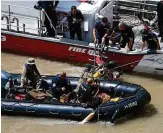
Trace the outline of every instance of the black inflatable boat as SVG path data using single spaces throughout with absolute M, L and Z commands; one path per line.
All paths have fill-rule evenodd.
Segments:
M 142 86 L 134 84 L 124 82 L 120 81 L 100 81 L 100 92 L 103 92 L 108 94 L 112 97 L 123 97 L 117 101 L 107 102 L 99 106 L 98 109 L 89 108 L 85 108 L 80 105 L 81 104 L 67 103 L 62 103 L 58 101 L 55 103 L 33 102 L 25 100 L 19 99 L 9 99 L 4 97 L 6 97 L 5 90 L 5 85 L 10 77 L 11 77 L 16 80 L 20 80 L 20 74 L 12 74 L 8 73 L 5 71 L 1 71 L 1 108 L 2 114 L 17 114 L 17 115 L 21 114 L 26 115 L 43 116 L 47 116 L 61 118 L 66 118 L 70 119 L 81 120 L 91 113 L 91 112 L 96 111 L 95 116 L 95 118 L 99 118 L 103 120 L 114 120 L 121 117 L 134 112 L 142 108 L 151 101 L 151 97 L 150 95 Z M 77 77 L 68 77 L 74 89 L 77 86 L 79 78 Z M 52 78 L 53 80 L 54 76 L 44 76 L 44 81 L 45 79 L 48 83 L 51 88 L 54 84 Z

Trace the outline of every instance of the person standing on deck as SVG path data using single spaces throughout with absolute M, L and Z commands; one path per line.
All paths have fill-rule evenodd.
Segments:
M 157 6 L 157 10 L 158 22 L 159 32 L 160 32 L 158 36 L 159 37 L 161 37 L 161 42 L 163 42 L 163 0 L 160 0 L 160 2 L 158 2 Z
M 109 34 L 110 26 L 108 22 L 108 19 L 105 17 L 103 17 L 99 23 L 98 21 L 95 25 L 94 29 L 93 30 L 94 44 L 97 44 L 95 43 L 102 44 L 100 43 L 105 42 L 105 44 L 108 43 L 108 38 L 107 38 Z
M 71 11 L 69 12 L 67 17 L 68 21 L 69 28 L 70 32 L 70 39 L 74 39 L 75 34 L 77 35 L 78 39 L 78 40 L 82 41 L 81 25 L 81 24 L 84 19 L 83 15 L 80 10 L 77 9 L 76 6 L 72 6 L 71 9 Z
M 52 24 L 54 27 L 55 28 L 57 23 L 56 8 L 59 2 L 60 1 L 56 0 L 54 1 L 41 1 L 41 5 L 43 9 L 44 9 L 46 13 L 45 15 L 45 19 L 44 24 L 47 30 L 47 36 L 51 37 L 49 36 L 55 36 L 55 32 L 53 28 L 53 26 L 52 28 L 49 20 L 50 18 Z M 46 15 L 47 13 L 48 17 Z M 49 19 L 48 18 L 49 16 Z

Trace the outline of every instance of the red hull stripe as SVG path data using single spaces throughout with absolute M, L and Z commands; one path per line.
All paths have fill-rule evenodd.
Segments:
M 1 44 L 2 50 L 6 50 L 17 53 L 22 54 L 33 56 L 45 57 L 47 58 L 54 59 L 58 59 L 72 62 L 77 63 L 93 63 L 88 59 L 93 59 L 95 58 L 89 54 L 93 54 L 94 51 L 93 48 L 91 48 L 80 45 L 79 46 L 71 44 L 64 44 L 59 42 L 55 42 L 37 39 L 27 37 L 12 35 L 8 33 L 9 34 L 2 33 L 2 37 L 5 37 L 2 39 L 1 37 Z M 143 58 L 143 55 L 132 55 L 124 54 L 113 52 L 108 52 L 106 61 L 114 60 L 115 61 L 120 65 L 128 64 L 128 63 L 140 60 Z M 133 69 L 139 62 L 138 62 L 126 67 L 125 66 L 125 70 L 132 71 Z

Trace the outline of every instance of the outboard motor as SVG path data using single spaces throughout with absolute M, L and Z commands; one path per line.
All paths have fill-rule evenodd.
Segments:
M 9 79 L 10 78 L 12 77 L 11 74 L 10 74 L 3 70 L 1 70 L 1 98 L 4 98 L 5 96 L 5 92 L 6 94 L 5 90 L 5 86 Z

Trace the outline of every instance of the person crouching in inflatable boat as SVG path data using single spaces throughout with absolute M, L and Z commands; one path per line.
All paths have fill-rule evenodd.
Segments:
M 78 93 L 77 91 L 78 95 L 78 98 L 79 102 L 85 106 L 86 107 L 87 107 L 91 106 L 92 102 L 94 96 L 97 95 L 98 91 L 99 93 L 99 88 L 97 83 L 96 82 L 95 83 L 93 79 L 89 78 L 85 81 L 87 82 L 83 82 L 80 86 Z
M 24 87 L 24 85 L 26 85 L 30 83 L 34 89 L 39 89 L 41 85 L 41 76 L 37 68 L 35 63 L 35 59 L 33 58 L 29 58 L 23 66 L 23 71 L 21 77 L 21 83 L 20 87 Z
M 67 94 L 72 91 L 72 88 L 69 80 L 68 80 L 65 72 L 63 72 L 61 73 L 56 75 L 54 79 L 53 80 L 53 81 L 55 85 L 52 89 L 52 95 L 58 100 L 60 100 L 60 98 L 63 94 Z
M 107 102 L 115 102 L 119 100 L 120 98 L 121 97 L 116 97 L 112 98 L 106 93 L 99 93 L 99 83 L 98 85 L 95 81 L 94 83 L 94 80 L 89 78 L 88 80 L 87 78 L 87 81 L 82 83 L 82 85 L 80 87 L 78 94 L 78 96 L 79 94 L 78 99 L 83 106 L 86 107 L 96 108 L 101 104 Z

